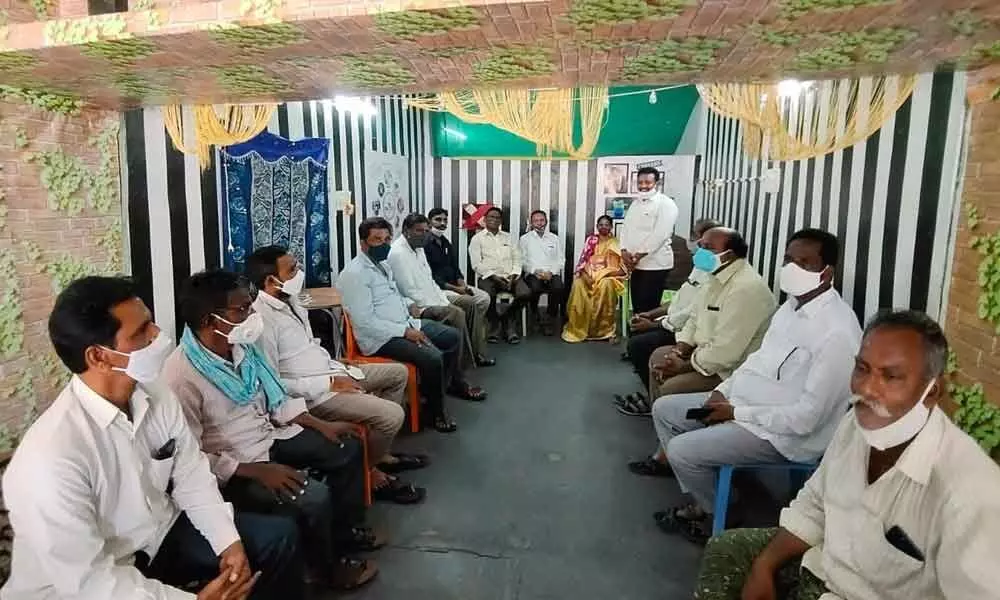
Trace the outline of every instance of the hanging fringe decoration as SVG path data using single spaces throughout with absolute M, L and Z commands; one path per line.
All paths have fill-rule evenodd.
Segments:
M 782 93 L 780 84 L 719 84 L 699 85 L 698 90 L 705 103 L 718 114 L 738 120 L 742 127 L 744 151 L 751 157 L 778 160 L 799 160 L 819 156 L 851 146 L 867 138 L 880 128 L 899 108 L 911 94 L 916 80 L 914 76 L 891 76 L 796 83 L 792 93 Z
M 596 86 L 576 89 L 530 90 L 468 90 L 438 93 L 432 97 L 407 100 L 408 105 L 422 109 L 449 112 L 466 122 L 493 125 L 536 143 L 538 155 L 550 155 L 554 152 L 564 152 L 574 159 L 589 158 L 595 149 L 608 105 L 608 90 L 606 86 Z M 574 144 L 574 124 L 578 101 L 582 137 L 579 147 Z
M 197 105 L 193 107 L 194 122 L 192 130 L 185 130 L 182 107 L 178 105 L 165 106 L 163 110 L 166 129 L 175 147 L 184 154 L 197 154 L 201 169 L 209 168 L 211 157 L 211 146 L 226 146 L 244 142 L 254 137 L 266 128 L 276 108 L 276 104 L 232 105 Z

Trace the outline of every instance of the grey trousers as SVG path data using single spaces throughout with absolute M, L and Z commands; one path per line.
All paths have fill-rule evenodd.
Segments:
M 450 291 L 444 291 L 450 303 L 462 309 L 466 314 L 468 332 L 471 342 L 472 353 L 478 357 L 485 357 L 487 353 L 487 314 L 491 301 L 490 296 L 480 288 L 470 287 L 471 295 L 457 293 Z
M 653 404 L 652 417 L 661 448 L 665 451 L 668 460 L 682 491 L 690 494 L 701 509 L 711 514 L 714 508 L 717 467 L 727 464 L 778 463 L 787 461 L 771 444 L 732 421 L 706 427 L 699 422 L 685 419 L 687 410 L 703 406 L 711 392 L 702 393 L 680 394 L 660 397 Z

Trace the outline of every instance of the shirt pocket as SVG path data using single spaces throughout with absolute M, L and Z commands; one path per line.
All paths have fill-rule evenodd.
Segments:
M 148 471 L 150 483 L 156 490 L 166 493 L 168 489 L 172 475 L 175 461 L 175 456 L 170 457 L 158 460 L 154 459 L 150 461 Z
M 776 380 L 782 380 L 786 381 L 793 380 L 808 373 L 808 367 L 812 359 L 811 351 L 803 347 L 788 344 L 779 348 L 773 357 L 773 369 L 772 374 Z
M 859 529 L 852 543 L 856 566 L 860 575 L 871 584 L 873 589 L 888 590 L 892 597 L 910 597 L 907 589 L 918 589 L 920 579 L 926 563 L 910 556 L 894 546 L 884 537 L 889 528 L 879 518 L 869 517 L 867 526 Z M 915 541 L 918 548 L 926 554 L 926 549 L 920 547 L 920 541 Z

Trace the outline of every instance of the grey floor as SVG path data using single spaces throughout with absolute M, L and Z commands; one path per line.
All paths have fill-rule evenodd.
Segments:
M 451 400 L 450 407 L 461 429 L 451 436 L 430 432 L 402 437 L 399 449 L 427 451 L 435 460 L 431 468 L 406 475 L 428 489 L 428 500 L 418 507 L 375 506 L 370 521 L 389 532 L 393 544 L 376 555 L 382 571 L 376 583 L 352 596 L 359 599 L 457 600 L 628 599 L 690 599 L 701 549 L 657 531 L 650 516 L 656 510 L 676 504 L 680 496 L 674 481 L 642 479 L 628 473 L 624 463 L 651 450 L 654 437 L 649 419 L 619 416 L 610 403 L 612 394 L 633 389 L 639 382 L 619 359 L 620 347 L 602 343 L 568 345 L 554 338 L 531 337 L 518 347 L 495 346 L 499 366 L 474 372 L 473 381 L 488 388 L 491 397 L 484 405 Z

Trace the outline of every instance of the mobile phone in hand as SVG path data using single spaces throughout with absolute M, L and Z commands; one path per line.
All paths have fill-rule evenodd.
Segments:
M 694 420 L 701 421 L 708 417 L 713 411 L 713 408 L 704 407 L 699 408 L 695 408 L 689 409 L 686 413 L 686 419 L 690 420 Z

